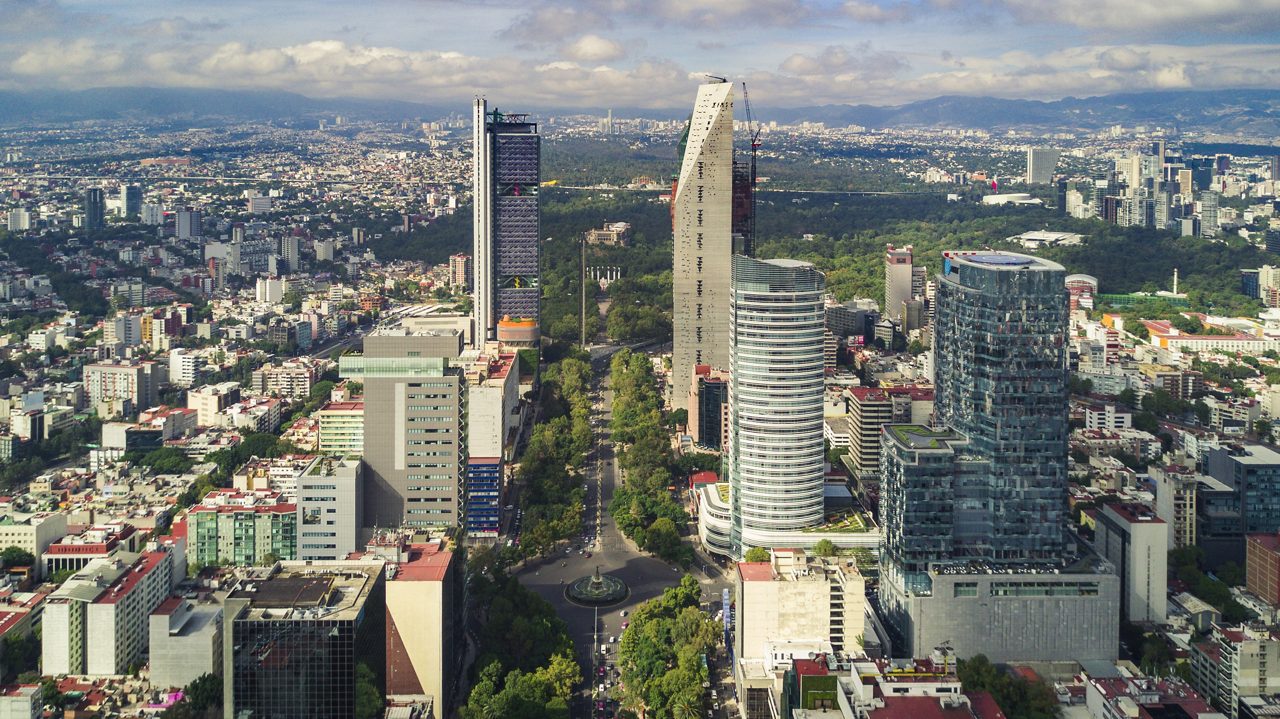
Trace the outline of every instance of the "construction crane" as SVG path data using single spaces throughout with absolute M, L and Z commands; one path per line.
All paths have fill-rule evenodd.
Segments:
M 708 74 L 703 75 L 709 79 L 718 81 L 720 83 L 724 83 L 729 81 L 724 77 Z
M 754 244 L 756 205 L 755 197 L 757 178 L 757 154 L 761 144 L 760 136 L 762 129 L 754 120 L 751 110 L 746 82 L 742 81 L 743 98 L 750 144 L 750 166 L 749 170 L 750 204 L 750 214 L 748 222 L 749 248 L 748 256 L 753 254 Z

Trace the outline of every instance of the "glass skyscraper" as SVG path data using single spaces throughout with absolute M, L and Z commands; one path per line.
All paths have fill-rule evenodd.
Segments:
M 1068 410 L 1066 342 L 1068 303 L 1063 266 L 1022 254 L 987 251 L 944 253 L 942 272 L 937 278 L 934 336 L 935 426 L 887 425 L 882 434 L 881 518 L 883 525 L 881 608 L 904 642 L 894 656 L 921 656 L 946 643 L 962 658 L 982 652 L 994 661 L 1112 660 L 1116 657 L 1120 584 L 1110 564 L 1070 537 L 1066 528 Z
M 515 320 L 538 320 L 540 295 L 539 266 L 539 232 L 540 138 L 537 124 L 529 121 L 525 114 L 505 114 L 488 108 L 485 99 L 476 99 L 473 109 L 474 281 L 475 345 L 497 337 L 498 324 L 505 316 Z
M 955 488 L 954 552 L 962 556 L 976 556 L 999 562 L 1061 558 L 1067 481 L 1068 404 L 1066 343 L 1068 304 L 1063 266 L 1027 255 L 988 252 L 948 255 L 937 283 L 934 340 L 936 424 L 963 435 L 969 441 L 967 452 L 991 462 L 982 479 Z
M 823 518 L 823 471 L 824 467 L 823 418 L 824 369 L 823 348 L 825 317 L 823 304 L 824 278 L 811 264 L 789 259 L 759 260 L 737 255 L 733 256 L 730 302 L 729 472 L 733 554 L 740 557 L 750 547 L 777 547 L 787 534 L 820 524 Z

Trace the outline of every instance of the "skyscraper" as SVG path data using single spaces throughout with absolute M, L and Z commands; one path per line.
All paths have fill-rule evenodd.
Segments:
M 1065 522 L 1067 486 L 1067 299 L 1063 266 L 1022 254 L 988 251 L 977 253 L 944 253 L 944 269 L 937 281 L 934 335 L 935 381 L 935 427 L 891 425 L 884 428 L 882 454 L 881 519 L 884 526 L 882 602 L 915 655 L 950 640 L 961 657 L 983 652 L 997 661 L 1114 658 L 1119 586 L 1110 565 L 1069 542 Z
M 823 394 L 824 278 L 811 264 L 793 260 L 759 260 L 737 255 L 733 256 L 730 311 L 729 470 L 733 554 L 740 558 L 749 547 L 775 547 L 785 534 L 820 524 L 823 518 Z
M 527 115 L 490 112 L 484 99 L 476 99 L 473 108 L 473 179 L 474 211 L 473 230 L 474 308 L 476 345 L 498 337 L 500 321 L 508 317 L 514 320 L 538 320 L 540 300 L 539 255 L 539 224 L 540 140 L 537 124 L 527 120 Z
M 142 192 L 140 187 L 136 185 L 125 184 L 120 186 L 121 215 L 125 217 L 132 217 L 139 216 L 141 212 L 142 202 Z
M 1201 217 L 1201 237 L 1216 237 L 1219 230 L 1219 220 L 1218 216 L 1219 202 L 1218 192 L 1207 190 L 1200 193 Z
M 889 244 L 886 248 L 885 263 L 885 305 L 883 309 L 883 316 L 895 322 L 902 322 L 903 303 L 913 298 L 913 261 L 912 246 L 897 248 Z
M 84 221 L 84 228 L 88 231 L 99 230 L 103 228 L 105 219 L 105 202 L 103 190 L 99 188 L 89 188 L 84 191 L 83 203 Z
M 363 527 L 451 528 L 460 525 L 463 504 L 461 486 L 467 460 L 465 436 L 465 377 L 455 362 L 462 349 L 462 334 L 456 330 L 418 329 L 408 320 L 401 324 L 377 329 L 365 337 L 363 356 L 344 356 L 340 363 L 340 376 L 364 381 L 364 454 L 366 466 Z
M 1027 170 L 1025 179 L 1027 184 L 1048 184 L 1052 182 L 1053 176 L 1060 154 L 1060 150 L 1048 148 L 1027 148 Z
M 700 85 L 686 136 L 681 140 L 681 166 L 673 196 L 673 347 L 672 398 L 687 397 L 695 364 L 724 368 L 729 362 L 729 316 L 731 261 L 733 250 L 733 85 L 727 82 Z

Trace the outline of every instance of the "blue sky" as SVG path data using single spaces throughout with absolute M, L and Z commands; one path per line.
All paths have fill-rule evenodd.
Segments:
M 684 107 L 703 72 L 748 81 L 754 104 L 780 106 L 845 103 L 895 104 L 946 94 L 1042 99 L 1153 89 L 1280 88 L 1280 0 L 668 0 L 363 0 L 359 2 L 249 0 L 0 0 L 0 23 L 7 41 L 0 46 L 0 89 L 154 86 L 281 89 L 318 97 L 351 96 L 452 104 L 482 93 L 505 104 L 535 107 Z

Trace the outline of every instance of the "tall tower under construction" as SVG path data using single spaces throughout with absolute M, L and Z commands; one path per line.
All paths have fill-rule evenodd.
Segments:
M 672 398 L 687 397 L 693 369 L 697 364 L 727 368 L 729 359 L 729 316 L 731 261 L 733 249 L 733 85 L 727 81 L 700 85 L 683 148 L 680 170 L 672 200 L 673 230 L 673 357 Z
M 475 343 L 480 344 L 489 339 L 498 339 L 502 326 L 525 325 L 520 333 L 524 341 L 528 340 L 527 324 L 538 322 L 540 301 L 539 256 L 539 231 L 540 138 L 537 125 L 522 114 L 507 114 L 488 109 L 486 99 L 476 99 L 473 107 L 474 293 Z

